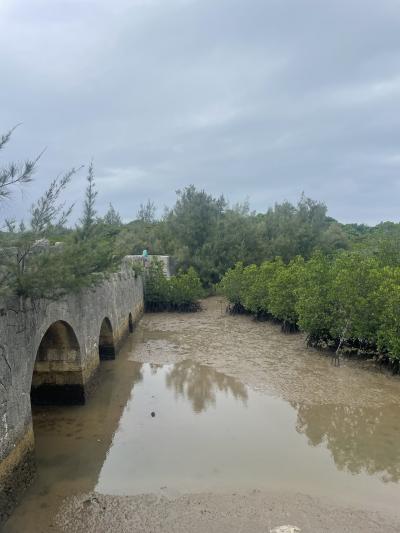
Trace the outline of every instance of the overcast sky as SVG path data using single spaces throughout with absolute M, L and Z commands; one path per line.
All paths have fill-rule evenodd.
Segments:
M 175 190 L 191 183 L 214 194 L 224 193 L 232 203 L 248 198 L 252 207 L 260 212 L 285 199 L 296 202 L 302 192 L 327 204 L 330 215 L 340 220 L 371 223 L 400 219 L 400 1 L 393 0 L 0 0 L 0 132 L 22 122 L 1 158 L 0 163 L 34 156 L 47 146 L 33 184 L 14 195 L 14 203 L 7 205 L 8 213 L 24 214 L 52 177 L 72 167 L 87 164 L 93 156 L 98 186 L 98 211 L 103 214 L 110 200 L 126 221 L 134 218 L 140 203 L 150 198 L 161 208 L 174 202 Z M 85 184 L 84 169 L 69 188 L 68 199 L 82 200 Z

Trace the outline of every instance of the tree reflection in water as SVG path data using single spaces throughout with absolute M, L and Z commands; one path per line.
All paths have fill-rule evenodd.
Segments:
M 164 365 L 163 364 L 155 363 L 151 363 L 149 364 L 150 368 L 151 375 L 156 375 L 159 369 L 162 369 Z
M 171 370 L 166 375 L 166 384 L 168 388 L 174 388 L 176 396 L 182 396 L 191 401 L 194 412 L 199 413 L 216 404 L 216 396 L 217 392 L 231 393 L 235 399 L 240 399 L 245 406 L 248 396 L 246 388 L 242 383 L 209 367 L 201 365 L 189 360 L 175 364 Z
M 325 444 L 330 451 L 336 465 L 341 470 L 346 469 L 354 474 L 365 472 L 369 474 L 380 474 L 383 481 L 388 482 L 398 482 L 400 478 L 400 419 L 397 405 L 388 405 L 382 408 L 362 407 L 352 407 L 341 405 L 320 405 L 292 404 L 298 412 L 296 429 L 307 436 L 310 444 L 314 446 Z

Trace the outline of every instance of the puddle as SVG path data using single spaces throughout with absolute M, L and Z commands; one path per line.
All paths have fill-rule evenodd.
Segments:
M 163 491 L 172 495 L 184 492 L 247 489 L 287 490 L 311 493 L 332 498 L 341 493 L 346 502 L 365 504 L 370 501 L 396 507 L 399 494 L 396 484 L 400 474 L 400 455 L 393 455 L 400 432 L 387 439 L 387 432 L 393 427 L 395 411 L 347 410 L 341 407 L 296 405 L 251 389 L 237 381 L 209 367 L 187 360 L 172 365 L 142 364 L 140 371 L 142 378 L 135 386 L 124 410 L 102 469 L 95 490 L 104 494 L 124 495 Z M 373 446 L 378 451 L 371 453 Z

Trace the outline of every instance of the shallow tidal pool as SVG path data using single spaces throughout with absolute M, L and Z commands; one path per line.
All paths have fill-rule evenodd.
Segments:
M 348 364 L 338 369 L 330 365 L 328 358 L 304 347 L 299 336 L 283 336 L 274 325 L 252 322 L 248 317 L 223 316 L 217 299 L 210 299 L 204 312 L 187 316 L 172 314 L 146 315 L 115 360 L 101 362 L 98 386 L 86 406 L 33 408 L 38 474 L 22 502 L 6 525 L 5 532 L 55 532 L 54 518 L 65 497 L 95 490 L 101 494 L 127 495 L 156 492 L 171 497 L 188 492 L 233 491 L 257 489 L 298 492 L 384 512 L 397 513 L 400 500 L 400 426 L 399 407 L 400 385 L 398 380 Z M 347 400 L 353 394 L 354 401 Z

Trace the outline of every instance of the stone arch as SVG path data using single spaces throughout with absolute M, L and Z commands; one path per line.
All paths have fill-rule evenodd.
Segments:
M 130 311 L 128 321 L 128 327 L 129 333 L 133 333 L 134 329 L 134 325 L 132 313 Z
M 78 340 L 74 330 L 68 322 L 59 320 L 52 323 L 45 332 L 37 349 L 31 385 L 31 398 L 33 403 L 45 404 L 84 403 L 83 382 L 81 360 L 81 352 Z
M 115 347 L 114 339 L 113 330 L 110 319 L 107 317 L 105 317 L 102 322 L 100 330 L 99 339 L 99 356 L 101 360 L 115 359 L 116 352 Z

